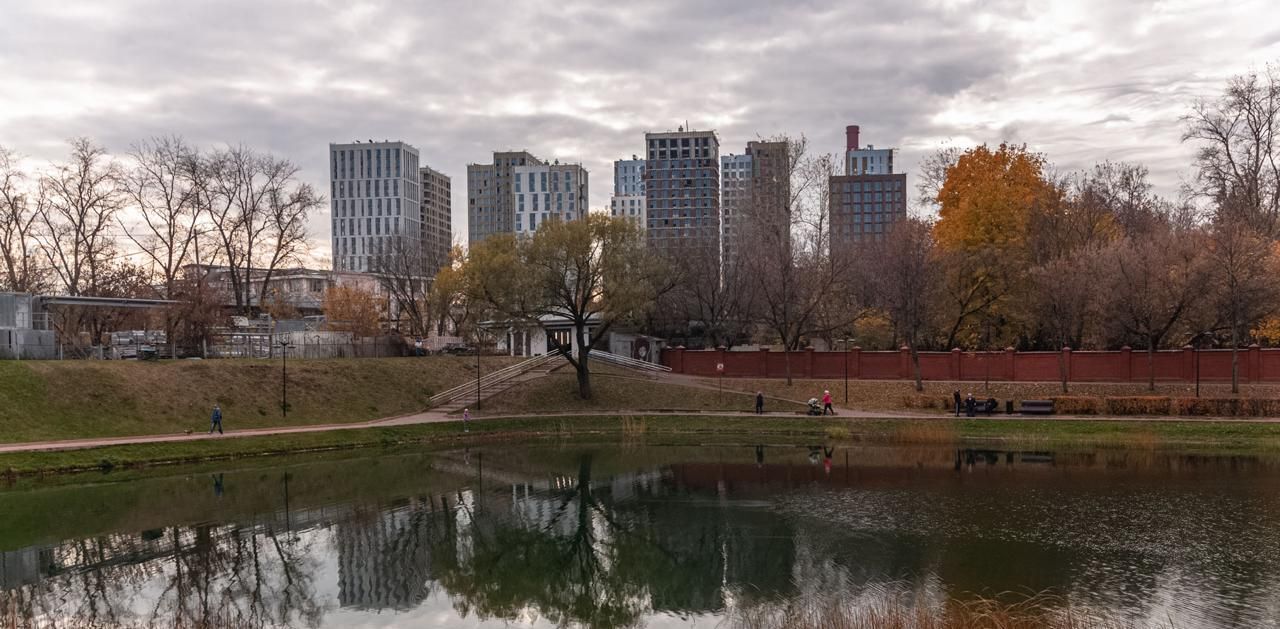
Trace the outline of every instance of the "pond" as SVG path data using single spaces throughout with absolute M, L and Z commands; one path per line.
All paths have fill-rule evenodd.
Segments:
M 1046 592 L 1048 602 L 1138 626 L 1276 627 L 1280 609 L 1280 457 L 1183 454 L 1149 450 L 1057 452 L 981 450 L 946 447 L 743 445 L 727 446 L 491 444 L 431 452 L 350 453 L 327 459 L 244 462 L 160 472 L 148 477 L 112 475 L 57 479 L 0 488 L 0 626 L 416 627 L 421 626 L 764 626 L 790 606 L 939 605 L 951 600 L 998 599 Z

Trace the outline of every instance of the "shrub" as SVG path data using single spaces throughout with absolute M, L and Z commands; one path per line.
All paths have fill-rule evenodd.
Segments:
M 1096 415 L 1102 413 L 1105 407 L 1103 399 L 1096 397 L 1074 396 L 1051 397 L 1054 404 L 1054 412 L 1058 414 L 1079 415 Z
M 1177 413 L 1183 415 L 1233 417 L 1269 417 L 1280 416 L 1280 400 L 1265 398 L 1181 398 L 1174 401 L 1174 405 Z
M 1134 396 L 1132 397 L 1118 397 L 1106 398 L 1106 414 L 1111 415 L 1169 415 L 1173 407 L 1171 398 L 1152 396 Z

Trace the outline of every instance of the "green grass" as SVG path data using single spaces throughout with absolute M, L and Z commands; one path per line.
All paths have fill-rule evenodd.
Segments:
M 972 393 L 979 398 L 994 397 L 1000 400 L 1042 399 L 1064 395 L 1059 382 L 975 382 L 925 381 L 923 394 L 914 391 L 914 382 L 899 380 L 852 380 L 848 382 L 849 402 L 844 404 L 845 384 L 844 379 L 794 379 L 790 387 L 781 379 L 724 378 L 724 388 L 750 392 L 761 390 L 771 396 L 799 401 L 814 397 L 820 398 L 824 390 L 830 390 L 837 406 L 853 409 L 876 410 L 909 410 L 922 413 L 917 398 L 924 396 L 937 403 L 951 399 L 953 391 L 959 390 L 963 396 Z M 1192 397 L 1195 389 L 1193 384 L 1157 383 L 1155 394 L 1148 391 L 1146 383 L 1070 383 L 1067 395 L 1101 397 L 1157 395 L 1175 397 Z M 1242 385 L 1240 397 L 1280 397 L 1280 385 Z M 1202 384 L 1202 395 L 1206 397 L 1231 398 L 1230 384 Z M 701 383 L 715 386 L 716 378 L 700 378 Z M 936 410 L 940 415 L 946 411 Z
M 726 387 L 722 394 L 713 389 L 683 386 L 649 380 L 631 375 L 618 375 L 614 372 L 598 372 L 593 368 L 591 380 L 592 400 L 579 399 L 576 376 L 571 369 L 563 369 L 543 378 L 519 384 L 484 401 L 480 410 L 486 415 L 607 411 L 727 411 L 750 412 L 754 409 L 754 395 L 732 390 Z M 766 409 L 772 411 L 803 411 L 805 405 L 769 399 Z
M 806 441 L 943 444 L 996 444 L 1012 447 L 1041 448 L 1167 448 L 1211 452 L 1272 452 L 1280 450 L 1280 424 L 1237 422 L 1149 422 L 1045 420 L 844 420 L 836 418 L 687 416 L 638 414 L 627 417 L 554 416 L 513 419 L 496 418 L 473 422 L 470 434 L 462 434 L 460 422 L 328 431 L 313 433 L 114 446 L 67 451 L 0 454 L 0 473 L 15 477 L 28 474 L 117 469 L 317 451 L 430 443 L 448 444 L 497 439 L 594 439 L 621 443 L 638 439 L 651 443 L 742 443 Z
M 288 363 L 289 416 L 281 417 L 281 361 L 247 360 L 138 362 L 134 361 L 0 361 L 0 443 L 108 436 L 181 433 L 188 430 L 207 430 L 210 411 L 215 402 L 222 404 L 227 429 L 356 422 L 419 411 L 425 408 L 431 395 L 475 378 L 475 358 L 443 356 L 424 358 L 298 360 Z M 486 356 L 484 369 L 496 369 L 511 363 L 511 358 Z

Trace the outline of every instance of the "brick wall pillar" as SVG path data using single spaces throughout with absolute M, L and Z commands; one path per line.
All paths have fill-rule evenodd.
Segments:
M 725 370 L 726 374 L 728 371 L 728 364 L 726 360 L 726 354 L 727 348 L 723 346 L 716 347 L 717 357 L 717 362 L 725 365 L 726 369 Z
M 953 348 L 951 351 L 950 364 L 950 375 L 952 380 L 957 381 L 961 380 L 961 369 L 962 351 L 958 348 Z
M 1189 382 L 1194 382 L 1196 375 L 1195 371 L 1197 355 L 1195 348 L 1188 344 L 1182 347 L 1182 376 L 1184 381 Z
M 861 346 L 854 346 L 851 350 L 851 354 L 848 358 L 850 362 L 849 368 L 850 378 L 855 379 L 861 379 Z
M 1248 346 L 1247 361 L 1247 370 L 1246 375 L 1242 377 L 1243 381 L 1254 383 L 1261 381 L 1261 347 L 1256 343 Z
M 1005 353 L 1007 373 L 1009 381 L 1016 381 L 1016 354 L 1013 347 L 1006 347 L 1004 351 Z
M 815 350 L 812 345 L 804 347 L 805 357 L 804 363 L 805 367 L 805 377 L 814 378 L 814 354 Z
M 899 376 L 902 379 L 913 379 L 913 376 L 911 368 L 910 348 L 905 345 L 900 347 Z
M 1121 354 L 1123 361 L 1123 376 L 1125 382 L 1132 382 L 1133 378 L 1132 355 L 1131 357 L 1132 349 L 1128 345 L 1121 347 Z
M 1068 346 L 1063 346 L 1062 351 L 1062 370 L 1065 374 L 1059 373 L 1060 379 L 1065 376 L 1065 380 L 1069 383 L 1071 379 L 1072 357 L 1072 349 Z
M 768 377 L 768 358 L 769 348 L 767 347 L 761 347 L 758 356 L 758 369 L 757 374 L 762 378 Z
M 671 366 L 674 373 L 684 373 L 684 354 L 685 350 L 684 346 L 677 346 L 673 351 L 673 358 Z

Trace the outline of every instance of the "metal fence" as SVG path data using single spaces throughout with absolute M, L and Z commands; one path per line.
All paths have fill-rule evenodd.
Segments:
M 254 358 L 265 359 L 278 358 L 284 355 L 291 359 L 362 358 L 395 357 L 410 355 L 412 348 L 407 348 L 399 336 L 365 337 L 357 338 L 346 332 L 297 331 L 277 334 L 232 332 L 212 336 L 205 352 L 206 358 Z

